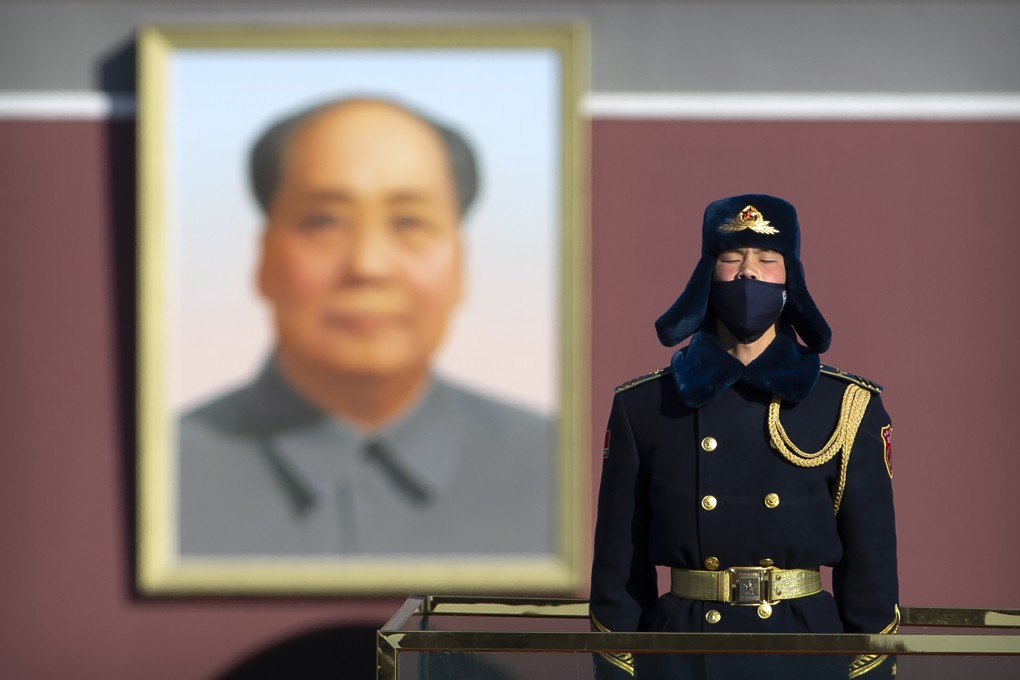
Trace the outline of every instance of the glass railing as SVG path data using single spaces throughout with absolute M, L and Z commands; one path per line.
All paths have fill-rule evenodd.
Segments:
M 933 680 L 951 679 L 1014 680 L 1020 677 L 1020 610 L 1003 610 L 903 607 L 899 635 L 825 634 L 646 633 L 590 632 L 587 600 L 538 598 L 480 598 L 445 596 L 415 596 L 408 599 L 380 631 L 377 638 L 378 680 L 442 680 L 449 678 L 476 680 L 586 680 L 594 678 L 594 655 L 601 653 L 711 655 L 896 655 L 897 678 Z

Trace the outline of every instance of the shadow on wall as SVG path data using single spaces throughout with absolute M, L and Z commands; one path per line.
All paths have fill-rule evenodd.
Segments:
M 137 73 L 137 45 L 134 34 L 129 34 L 105 54 L 100 56 L 99 62 L 94 74 L 96 84 L 100 90 L 108 94 L 132 94 L 136 93 Z
M 136 426 L 137 406 L 136 400 L 137 284 L 136 156 L 137 148 L 134 116 L 121 117 L 115 116 L 106 121 L 106 181 L 110 228 L 108 250 L 113 269 L 109 276 L 114 298 L 110 323 L 115 330 L 115 346 L 120 449 L 122 453 L 120 474 L 123 492 L 121 498 L 126 552 L 123 556 L 128 574 L 136 574 L 135 460 L 137 436 Z M 135 91 L 135 42 L 133 36 L 114 49 L 100 61 L 95 76 L 100 89 L 107 95 L 132 95 Z M 138 598 L 133 579 L 124 585 L 126 591 L 132 599 Z
M 375 652 L 376 626 L 368 625 L 337 625 L 308 631 L 272 644 L 240 662 L 220 676 L 216 680 L 270 680 L 290 678 L 299 678 L 308 680 L 350 678 L 355 680 L 376 678 Z

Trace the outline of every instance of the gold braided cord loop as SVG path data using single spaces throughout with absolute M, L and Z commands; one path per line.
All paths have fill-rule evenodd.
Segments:
M 793 443 L 783 427 L 779 418 L 781 400 L 774 396 L 769 407 L 768 428 L 773 447 L 788 461 L 801 467 L 817 467 L 829 461 L 841 450 L 846 450 L 847 436 L 854 438 L 870 399 L 870 393 L 866 390 L 850 383 L 845 390 L 838 422 L 828 442 L 816 453 L 808 453 L 801 450 Z
M 838 453 L 842 452 L 839 477 L 834 494 L 834 512 L 838 512 L 846 482 L 846 477 L 850 454 L 860 425 L 870 401 L 871 392 L 851 382 L 846 388 L 841 405 L 839 418 L 831 436 L 824 446 L 818 452 L 808 453 L 798 448 L 790 438 L 780 420 L 780 408 L 781 400 L 774 396 L 769 406 L 768 419 L 768 430 L 773 447 L 788 461 L 800 467 L 813 468 L 827 463 Z
M 622 670 L 631 676 L 635 676 L 635 668 L 632 653 L 624 652 L 601 652 L 599 655 L 613 665 Z M 611 632 L 608 628 L 603 625 L 595 616 L 591 611 L 589 614 L 592 632 Z
M 859 428 L 871 396 L 870 392 L 855 385 L 849 385 L 844 396 L 844 405 L 847 400 L 847 395 L 852 387 L 859 392 L 854 404 L 850 407 L 849 415 L 851 422 L 847 424 L 839 477 L 834 495 L 834 513 L 838 513 L 845 488 L 847 472 L 850 457 Z
M 849 460 L 849 450 L 841 457 L 840 472 L 839 477 L 833 492 L 834 510 L 834 514 L 838 514 L 845 488 L 848 464 Z
M 859 655 L 854 657 L 849 665 L 849 678 L 856 678 L 872 670 L 880 665 L 887 659 L 887 655 L 881 655 L 871 654 L 869 655 Z M 895 634 L 898 632 L 901 620 L 901 616 L 898 605 L 894 605 L 894 619 L 886 628 L 880 631 L 879 635 Z

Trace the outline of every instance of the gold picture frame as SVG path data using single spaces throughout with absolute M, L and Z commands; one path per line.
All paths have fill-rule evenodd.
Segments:
M 578 112 L 585 71 L 586 33 L 576 25 L 501 26 L 153 26 L 139 33 L 138 196 L 137 487 L 136 588 L 142 595 L 183 596 L 403 595 L 434 591 L 481 594 L 570 594 L 585 582 L 590 500 L 589 418 L 589 248 L 586 224 L 586 133 Z M 479 251 L 491 250 L 480 284 L 476 309 L 500 308 L 522 345 L 544 338 L 533 353 L 511 359 L 488 338 L 466 331 L 448 343 L 436 364 L 471 380 L 493 365 L 492 388 L 548 417 L 556 433 L 544 492 L 519 488 L 520 505 L 547 504 L 549 549 L 505 552 L 501 550 L 403 551 L 398 544 L 379 551 L 230 549 L 182 550 L 182 514 L 202 505 L 182 491 L 181 442 L 190 441 L 180 419 L 193 403 L 209 400 L 254 372 L 256 360 L 274 342 L 271 327 L 250 282 L 260 238 L 257 209 L 243 187 L 245 145 L 251 145 L 251 132 L 310 102 L 328 99 L 326 88 L 340 97 L 380 96 L 430 112 L 466 130 L 482 151 L 482 200 L 494 201 L 487 214 L 480 203 L 464 221 Z M 526 210 L 516 221 L 486 233 L 477 222 L 516 205 Z M 547 281 L 538 293 L 505 294 L 533 280 Z M 512 155 L 520 165 L 503 169 L 486 153 Z M 533 241 L 503 242 L 520 231 Z M 486 149 L 486 129 L 500 148 Z M 262 525 L 243 527 L 240 533 L 258 534 Z M 544 311 L 545 321 L 532 323 L 536 308 Z M 475 342 L 478 356 L 459 350 Z M 245 344 L 263 332 L 262 346 Z M 445 527 L 436 526 L 438 544 Z

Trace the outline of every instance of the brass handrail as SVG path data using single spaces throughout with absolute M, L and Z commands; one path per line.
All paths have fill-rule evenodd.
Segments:
M 588 603 L 584 599 L 550 598 L 475 598 L 463 596 L 414 596 L 409 598 L 377 635 L 379 680 L 396 680 L 400 652 L 450 652 L 599 653 L 608 652 L 697 654 L 702 653 L 746 654 L 855 654 L 990 656 L 1020 656 L 1020 634 L 907 633 L 892 635 L 837 634 L 666 633 L 632 632 L 428 630 L 431 616 L 519 617 L 541 619 L 587 619 Z M 903 627 L 948 627 L 992 630 L 1020 628 L 1020 610 L 917 607 L 902 607 L 901 612 Z M 409 626 L 417 616 L 419 626 Z
M 423 597 L 424 613 L 448 616 L 533 616 L 541 618 L 588 618 L 588 600 L 576 598 L 544 598 L 444 596 L 433 595 Z M 948 608 L 926 607 L 901 607 L 901 625 L 928 627 L 947 627 L 1020 628 L 1020 610 L 1010 609 Z

